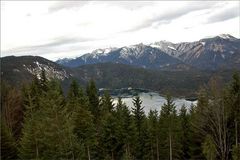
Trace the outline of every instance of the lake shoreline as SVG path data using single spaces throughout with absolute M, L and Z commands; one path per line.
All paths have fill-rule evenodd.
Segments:
M 99 94 L 100 96 L 104 94 L 105 91 L 108 91 L 111 96 L 115 98 L 119 97 L 123 98 L 127 98 L 136 96 L 140 93 L 152 93 L 156 94 L 155 93 L 162 97 L 166 97 L 166 94 L 159 93 L 158 91 L 150 90 L 151 89 L 137 88 L 133 88 L 129 87 L 127 88 L 112 89 L 104 88 L 100 88 L 99 90 Z M 197 97 L 193 96 L 176 96 L 178 97 L 173 97 L 175 98 L 184 99 L 188 101 L 193 101 L 191 102 L 197 101 Z

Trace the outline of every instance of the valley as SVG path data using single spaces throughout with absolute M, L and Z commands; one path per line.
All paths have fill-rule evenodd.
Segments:
M 6 160 L 240 160 L 240 42 L 239 21 L 240 1 L 152 1 L 119 1 L 87 1 L 83 0 L 69 1 L 12 1 L 2 0 L 1 5 L 1 55 L 0 59 L 1 125 L 1 159 Z
M 91 53 L 88 53 L 74 59 L 63 58 L 55 62 L 36 56 L 24 56 L 20 57 L 10 56 L 1 58 L 1 69 L 2 80 L 19 87 L 23 84 L 30 82 L 35 74 L 39 76 L 41 70 L 44 69 L 48 79 L 59 79 L 65 92 L 72 79 L 76 79 L 84 88 L 91 79 L 94 79 L 98 88 L 105 88 L 112 89 L 133 87 L 131 88 L 142 88 L 155 91 L 164 95 L 168 92 L 172 95 L 178 97 L 196 97 L 199 88 L 208 84 L 209 80 L 216 77 L 220 80 L 222 84 L 230 80 L 231 75 L 235 72 L 240 70 L 240 40 L 228 34 L 224 34 L 213 37 L 202 39 L 195 42 L 184 42 L 176 44 L 170 42 L 164 41 L 155 42 L 150 44 L 140 44 L 118 48 L 99 49 L 95 50 Z

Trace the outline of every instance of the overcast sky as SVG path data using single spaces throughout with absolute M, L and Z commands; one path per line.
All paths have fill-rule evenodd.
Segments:
M 230 34 L 238 38 L 240 37 L 240 1 L 187 1 L 133 1 L 129 2 L 125 1 L 70 1 L 1 1 L 1 56 L 16 55 L 16 56 L 25 55 L 38 55 L 53 60 L 65 57 L 76 57 L 98 48 L 117 47 L 136 44 L 141 42 L 146 44 L 157 41 L 164 40 L 173 42 L 194 41 L 204 38 L 225 33 Z

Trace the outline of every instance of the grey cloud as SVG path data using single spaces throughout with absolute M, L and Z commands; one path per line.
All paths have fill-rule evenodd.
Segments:
M 235 7 L 229 8 L 215 14 L 209 17 L 206 23 L 214 23 L 224 21 L 240 16 L 239 13 L 239 7 L 237 6 Z
M 48 8 L 48 12 L 51 13 L 65 9 L 71 9 L 81 7 L 89 3 L 89 1 L 59 1 L 61 2 L 57 2 Z
M 127 9 L 132 10 L 139 9 L 143 7 L 145 7 L 151 5 L 151 6 L 154 5 L 155 2 L 153 1 L 104 1 L 98 0 L 96 1 L 91 1 L 91 3 L 98 4 L 104 4 L 110 7 L 112 6 L 116 6 Z M 48 12 L 51 13 L 62 10 L 63 9 L 72 9 L 81 7 L 88 4 L 90 2 L 88 1 L 79 1 L 75 0 L 77 1 L 66 1 L 58 2 L 49 7 Z
M 155 2 L 156 1 L 108 1 L 104 3 L 108 4 L 107 5 L 111 7 L 112 6 L 116 6 L 130 10 L 133 10 L 140 9 L 147 6 L 153 6 Z M 101 3 L 103 3 L 102 1 Z
M 83 42 L 94 41 L 98 39 L 89 38 L 85 38 L 67 37 L 59 37 L 54 39 L 53 38 L 52 42 L 38 45 L 26 46 L 15 48 L 3 51 L 2 50 L 2 55 L 20 55 L 25 54 L 42 55 L 47 54 L 51 52 L 66 50 L 71 51 L 69 50 L 74 50 L 75 47 L 67 47 L 63 45 L 67 45 L 74 44 Z
M 191 12 L 200 10 L 212 8 L 212 7 L 216 6 L 216 2 L 210 2 L 200 3 L 192 2 L 187 5 L 182 7 L 182 8 L 174 10 L 169 10 L 169 11 L 159 15 L 146 20 L 134 27 L 128 30 L 122 31 L 125 32 L 130 32 L 135 31 L 146 28 L 152 26 L 154 23 L 159 26 L 162 25 L 171 23 L 174 20 Z
M 96 39 L 90 38 L 84 38 L 70 37 L 66 37 L 62 36 L 64 37 L 59 37 L 54 39 L 53 42 L 41 45 L 39 45 L 35 46 L 39 48 L 52 47 L 59 46 L 68 44 L 72 44 L 76 43 L 89 41 L 94 40 Z

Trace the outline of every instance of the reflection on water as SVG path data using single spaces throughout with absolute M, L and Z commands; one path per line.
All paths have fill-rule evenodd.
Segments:
M 141 92 L 137 94 L 140 96 L 140 97 L 142 101 L 142 106 L 144 106 L 144 110 L 146 114 L 147 113 L 151 110 L 155 110 L 160 111 L 162 105 L 166 102 L 165 98 L 159 95 L 158 93 L 154 92 Z M 177 108 L 178 112 L 182 105 L 185 105 L 188 109 L 192 104 L 196 105 L 197 101 L 190 101 L 183 99 L 178 98 L 174 98 L 174 102 L 176 106 L 176 110 Z M 127 106 L 131 107 L 129 108 L 133 107 L 132 98 L 135 96 L 131 95 L 127 95 L 125 94 L 119 96 L 122 97 L 123 102 L 125 102 Z M 114 104 L 118 103 L 117 102 L 117 97 L 115 96 L 113 96 L 114 100 Z

